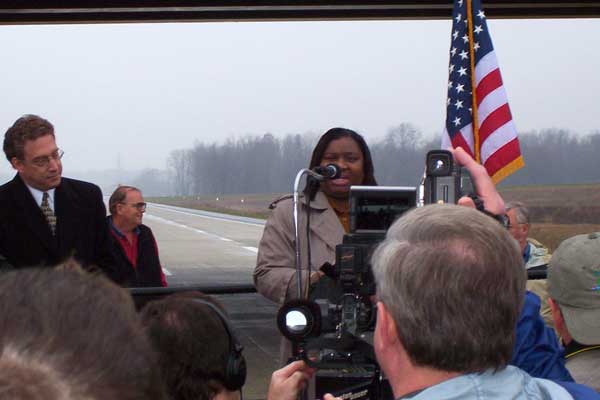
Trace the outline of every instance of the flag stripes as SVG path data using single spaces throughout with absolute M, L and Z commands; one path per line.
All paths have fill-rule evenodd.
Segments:
M 496 56 L 489 34 L 485 17 L 479 0 L 456 0 L 454 6 L 450 53 L 446 124 L 442 141 L 442 147 L 462 147 L 483 164 L 494 181 L 498 182 L 524 165 L 521 154 L 515 125 L 513 121 Z

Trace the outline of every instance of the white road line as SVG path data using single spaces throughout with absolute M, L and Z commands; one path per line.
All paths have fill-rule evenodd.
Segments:
M 145 213 L 145 218 L 152 219 L 166 224 L 171 225 L 184 229 L 190 230 L 197 233 L 209 236 L 221 241 L 230 242 L 241 246 L 244 249 L 255 253 L 259 252 L 257 248 L 253 247 L 242 246 L 242 244 L 231 239 L 214 234 L 198 229 L 176 222 L 160 217 L 151 214 Z
M 196 233 L 214 237 L 218 239 L 222 239 L 220 236 L 206 232 L 206 231 L 199 229 L 183 224 L 170 220 L 157 216 L 151 214 L 145 213 L 145 217 L 151 219 L 155 220 L 162 223 L 175 226 L 184 229 L 190 230 Z
M 217 220 L 230 222 L 247 225 L 263 227 L 265 225 L 261 224 L 253 223 L 235 220 L 227 218 L 221 218 L 210 216 L 203 215 L 195 213 L 178 210 L 173 209 L 168 206 L 153 204 L 152 206 L 171 212 L 184 214 L 198 217 Z
M 163 273 L 167 276 L 172 276 L 172 273 L 167 269 L 163 267 L 162 266 Z

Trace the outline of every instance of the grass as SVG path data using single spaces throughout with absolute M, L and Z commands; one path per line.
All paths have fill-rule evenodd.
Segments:
M 563 240 L 572 236 L 580 234 L 584 234 L 593 232 L 600 231 L 600 224 L 555 224 L 542 223 L 538 224 L 532 224 L 529 236 L 534 238 L 545 245 L 553 252 Z
M 244 194 L 240 195 L 210 196 L 189 196 L 167 197 L 148 197 L 147 201 L 163 204 L 195 209 L 253 218 L 263 219 L 267 219 L 270 214 L 269 205 L 273 200 L 281 196 L 281 194 Z

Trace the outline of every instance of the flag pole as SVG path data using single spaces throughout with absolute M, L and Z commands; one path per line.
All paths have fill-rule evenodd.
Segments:
M 471 91 L 472 89 L 472 117 L 475 159 L 477 163 L 481 163 L 480 146 L 477 105 L 476 87 L 475 66 L 475 52 L 474 48 L 473 25 L 472 0 L 467 0 L 467 16 L 468 26 L 467 26 L 469 41 L 470 65 Z

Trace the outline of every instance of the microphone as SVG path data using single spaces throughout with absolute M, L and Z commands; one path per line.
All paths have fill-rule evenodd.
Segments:
M 312 168 L 314 169 L 311 170 L 320 175 L 325 179 L 336 179 L 340 177 L 341 175 L 341 169 L 338 165 L 331 163 L 324 166 L 319 166 Z

